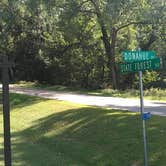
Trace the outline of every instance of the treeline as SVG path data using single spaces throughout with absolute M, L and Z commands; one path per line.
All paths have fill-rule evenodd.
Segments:
M 66 85 L 87 88 L 97 88 L 109 86 L 115 89 L 118 88 L 122 89 L 138 86 L 138 75 L 133 73 L 124 75 L 119 74 L 118 64 L 121 62 L 121 54 L 123 50 L 134 50 L 139 47 L 143 50 L 154 50 L 158 56 L 166 56 L 166 31 L 165 27 L 166 13 L 166 7 L 165 0 L 0 0 L 0 53 L 9 56 L 11 60 L 15 61 L 16 65 L 14 69 L 15 76 L 14 80 L 38 81 L 41 83 Z M 144 77 L 145 87 L 166 87 L 165 81 L 166 73 L 164 69 L 156 72 L 145 72 Z

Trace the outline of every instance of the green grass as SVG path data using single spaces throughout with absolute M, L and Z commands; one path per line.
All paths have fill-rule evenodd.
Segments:
M 128 89 L 123 91 L 122 90 L 104 89 L 93 90 L 83 89 L 74 88 L 58 85 L 50 86 L 52 85 L 43 85 L 36 82 L 25 82 L 23 81 L 16 84 L 14 85 L 20 87 L 34 89 L 42 89 L 55 91 L 66 92 L 73 92 L 81 94 L 85 94 L 101 96 L 121 97 L 124 98 L 139 98 L 139 90 L 132 89 Z M 152 100 L 162 101 L 166 101 L 166 89 L 164 90 L 165 89 L 150 88 L 152 89 L 144 90 L 144 93 L 145 99 Z
M 12 150 L 13 166 L 143 166 L 143 152 L 142 135 L 140 115 L 136 113 L 105 108 L 100 108 L 83 106 L 61 101 L 56 101 L 27 96 L 25 95 L 11 94 L 11 121 L 12 143 Z M 149 166 L 165 166 L 166 160 L 166 117 L 153 116 L 147 123 L 148 154 Z M 0 111 L 0 165 L 3 166 L 3 148 L 2 143 L 3 139 L 2 118 L 2 111 Z
M 102 89 L 100 90 L 96 90 L 96 92 L 94 91 L 95 92 L 91 92 L 88 94 L 93 94 L 100 95 L 116 97 L 129 98 L 139 98 L 139 90 L 132 89 L 128 89 L 123 91 L 118 90 L 106 89 Z M 154 88 L 150 88 L 152 89 L 144 90 L 144 95 L 145 99 L 151 100 L 166 101 L 166 90 Z
M 32 82 L 20 81 L 14 84 L 13 85 L 17 87 L 25 88 L 30 89 L 40 89 L 49 90 L 58 91 L 69 92 L 73 91 L 77 93 L 87 93 L 88 91 L 87 89 L 83 89 L 71 87 L 68 87 L 60 85 L 53 85 L 41 84 L 37 82 Z

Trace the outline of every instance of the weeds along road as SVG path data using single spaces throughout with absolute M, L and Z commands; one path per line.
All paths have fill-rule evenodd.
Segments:
M 62 92 L 43 90 L 38 90 L 26 89 L 22 88 L 10 87 L 10 92 L 15 93 L 24 94 L 32 96 L 36 96 L 51 99 L 62 100 L 76 103 L 88 105 L 92 106 L 107 107 L 124 110 L 135 111 L 135 112 L 140 111 L 139 109 L 140 103 L 139 99 L 132 99 L 124 98 L 112 97 L 96 96 L 90 95 L 78 94 L 70 92 Z M 145 108 L 145 112 L 151 112 L 151 114 L 159 115 L 162 116 L 166 116 L 166 102 L 161 102 L 151 101 L 145 100 L 144 102 Z

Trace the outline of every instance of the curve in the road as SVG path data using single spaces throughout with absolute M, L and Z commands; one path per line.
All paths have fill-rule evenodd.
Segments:
M 40 90 L 34 90 L 19 88 L 10 88 L 10 91 L 14 93 L 25 94 L 33 96 L 37 96 L 45 98 L 52 99 L 68 101 L 76 103 L 94 106 L 107 107 L 111 107 L 117 109 L 127 110 L 132 111 L 139 111 L 140 109 L 140 103 L 138 99 L 128 99 L 122 98 L 110 97 L 96 96 L 79 94 L 69 93 L 63 93 L 54 91 Z M 149 101 L 145 101 L 144 106 L 145 104 L 145 111 L 154 114 L 162 116 L 166 116 L 166 103 Z

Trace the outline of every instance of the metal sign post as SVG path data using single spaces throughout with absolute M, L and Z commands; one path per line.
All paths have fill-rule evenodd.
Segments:
M 119 65 L 121 73 L 138 72 L 139 72 L 139 76 L 140 94 L 140 109 L 142 122 L 143 134 L 144 153 L 144 166 L 148 166 L 147 148 L 146 131 L 146 125 L 145 121 L 150 118 L 150 112 L 144 112 L 144 105 L 143 90 L 142 71 L 149 70 L 157 70 L 161 68 L 161 62 L 160 58 L 156 56 L 154 51 L 141 51 L 140 47 L 138 50 L 134 51 L 123 51 L 122 55 L 123 63 Z
M 140 106 L 141 111 L 142 123 L 143 131 L 143 135 L 144 149 L 144 166 L 148 166 L 147 155 L 147 145 L 146 134 L 146 130 L 145 119 L 143 118 L 144 116 L 144 105 L 143 92 L 143 88 L 142 75 L 142 71 L 139 71 L 139 76 L 140 90 L 140 104 L 141 108 Z
M 2 76 L 3 92 L 3 113 L 4 129 L 4 154 L 5 166 L 11 166 L 11 142 L 10 137 L 11 139 L 10 130 L 10 114 L 9 97 L 9 75 L 8 70 L 10 66 L 9 61 L 8 63 L 8 58 L 7 56 L 3 56 L 2 59 L 2 64 L 1 62 L 0 66 L 2 70 Z

